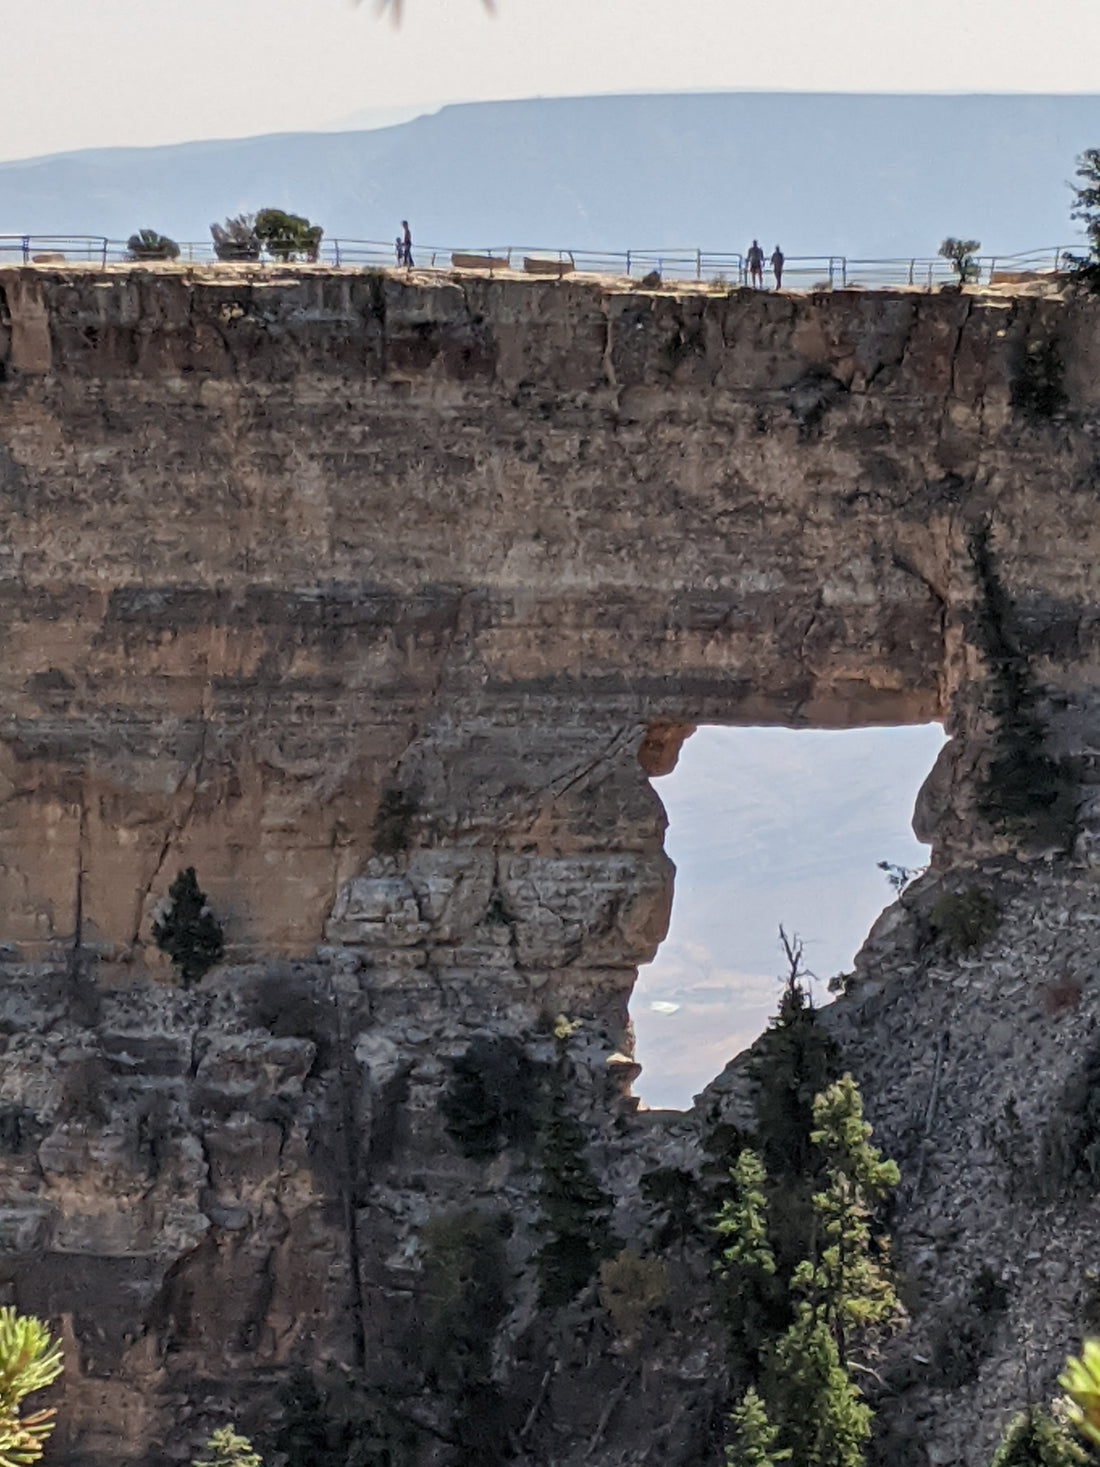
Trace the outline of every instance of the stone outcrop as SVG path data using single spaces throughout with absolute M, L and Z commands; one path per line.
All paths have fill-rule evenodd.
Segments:
M 953 737 L 921 800 L 939 868 L 1005 851 L 975 805 L 993 729 L 972 537 L 985 527 L 1048 745 L 1084 792 L 1077 860 L 1088 861 L 1096 759 L 1096 426 L 1100 418 L 1100 303 L 1027 296 L 845 291 L 806 297 L 626 290 L 577 281 L 408 281 L 353 272 L 222 270 L 1 271 L 0 379 L 0 1017 L 4 1034 L 0 1277 L 18 1303 L 62 1321 L 70 1349 L 60 1439 L 71 1464 L 186 1461 L 198 1429 L 232 1414 L 263 1420 L 275 1385 L 294 1365 L 328 1359 L 380 1367 L 401 1357 L 429 1219 L 474 1203 L 513 1215 L 509 1254 L 519 1282 L 507 1337 L 527 1421 L 556 1426 L 517 1432 L 529 1462 L 694 1462 L 711 1427 L 716 1350 L 689 1261 L 672 1335 L 697 1346 L 655 1351 L 645 1410 L 605 1420 L 596 1369 L 615 1405 L 635 1380 L 625 1346 L 561 1345 L 574 1370 L 549 1371 L 530 1270 L 539 1206 L 530 1159 L 504 1157 L 484 1168 L 457 1155 L 436 1109 L 448 1062 L 478 1034 L 515 1035 L 548 1064 L 555 1016 L 571 1019 L 570 1079 L 625 1240 L 645 1233 L 638 1174 L 659 1160 L 698 1163 L 690 1122 L 632 1115 L 627 997 L 664 934 L 672 888 L 661 807 L 649 783 L 699 722 L 837 726 L 943 719 Z M 176 871 L 193 864 L 227 930 L 227 965 L 183 993 L 152 944 L 152 920 Z M 871 1033 L 895 1022 L 864 1004 Z

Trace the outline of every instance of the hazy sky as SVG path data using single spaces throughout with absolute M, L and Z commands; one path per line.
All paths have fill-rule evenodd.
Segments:
M 939 724 L 914 727 L 837 731 L 702 727 L 685 743 L 676 772 L 654 782 L 670 818 L 665 847 L 678 865 L 670 931 L 653 964 L 642 970 L 631 1007 L 643 1075 L 634 1090 L 648 1105 L 683 1107 L 732 1057 L 755 1039 L 776 1007 L 783 964 L 776 933 L 780 923 L 804 939 L 808 967 L 823 980 L 851 968 L 853 958 L 881 910 L 894 899 L 877 861 L 915 867 L 927 861 L 927 849 L 917 843 L 910 827 L 915 798 L 944 742 Z
M 408 0 L 401 28 L 377 18 L 370 0 L 358 7 L 347 0 L 7 0 L 1 6 L 6 66 L 0 156 L 11 158 L 83 146 L 156 143 L 333 125 L 360 109 L 432 102 L 648 90 L 756 88 L 808 90 L 1095 91 L 1100 50 L 1100 4 L 1091 0 L 891 0 L 756 0 L 565 0 L 500 0 L 493 20 L 476 0 Z M 476 189 L 479 160 L 471 160 L 471 187 Z

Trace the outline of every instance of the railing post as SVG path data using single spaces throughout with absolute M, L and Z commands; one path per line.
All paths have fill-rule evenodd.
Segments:
M 847 278 L 847 261 L 846 257 L 842 257 L 841 261 L 842 273 L 842 286 L 846 288 L 848 283 Z
M 832 289 L 834 285 L 834 258 L 830 255 L 828 266 L 829 281 L 830 289 Z
M 909 286 L 913 286 L 914 282 L 915 258 L 911 258 L 909 263 L 908 282 Z
M 626 253 L 626 275 L 629 277 L 631 273 L 631 253 L 629 248 Z
M 338 239 L 333 241 L 335 265 L 338 269 L 341 264 L 340 245 Z
M 696 251 L 696 276 L 697 280 L 701 279 L 702 273 L 702 259 L 701 252 L 698 248 Z
M 27 235 L 22 238 L 22 245 L 23 263 L 25 264 L 29 263 L 30 245 L 30 239 Z

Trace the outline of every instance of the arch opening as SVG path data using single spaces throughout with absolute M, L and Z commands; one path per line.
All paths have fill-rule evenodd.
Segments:
M 630 1006 L 641 1073 L 633 1091 L 646 1107 L 684 1109 L 709 1080 L 762 1032 L 778 1001 L 783 963 L 778 941 L 779 924 L 802 938 L 818 1001 L 828 1001 L 827 979 L 847 970 L 878 914 L 894 898 L 879 862 L 912 869 L 927 864 L 929 848 L 916 840 L 910 825 L 917 793 L 946 739 L 939 723 L 835 730 L 702 726 L 685 742 L 674 770 L 650 773 L 669 817 L 665 846 L 677 868 L 669 931 L 653 962 L 640 970 Z

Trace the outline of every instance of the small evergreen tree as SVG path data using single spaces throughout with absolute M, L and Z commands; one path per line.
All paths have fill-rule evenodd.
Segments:
M 584 1154 L 586 1137 L 579 1123 L 568 1110 L 561 1060 L 547 1073 L 543 1113 L 536 1147 L 541 1170 L 539 1197 L 542 1213 L 539 1229 L 548 1237 L 536 1255 L 539 1275 L 539 1300 L 541 1307 L 558 1307 L 570 1302 L 595 1275 L 601 1261 L 616 1254 L 620 1245 L 609 1223 L 614 1201 L 600 1186 Z
M 805 1260 L 795 1272 L 793 1286 L 804 1291 L 817 1318 L 824 1320 L 834 1340 L 840 1365 L 847 1369 L 852 1338 L 880 1325 L 900 1322 L 902 1311 L 884 1263 L 884 1244 L 880 1242 L 878 1256 L 872 1252 L 871 1213 L 899 1183 L 899 1170 L 893 1161 L 885 1160 L 870 1142 L 871 1128 L 863 1119 L 861 1095 L 851 1075 L 846 1074 L 815 1099 L 813 1141 L 825 1160 L 827 1185 L 813 1200 L 819 1226 L 819 1244 L 816 1260 Z
M 811 1173 L 817 1160 L 811 1141 L 814 1099 L 836 1076 L 838 1068 L 835 1044 L 819 1024 L 809 988 L 809 975 L 804 967 L 802 941 L 788 936 L 781 926 L 779 935 L 789 965 L 778 1010 L 760 1042 L 750 1070 L 756 1089 L 756 1137 L 768 1174 L 773 1180 L 785 1176 L 802 1178 Z
M 1071 1419 L 1079 1432 L 1093 1445 L 1100 1446 L 1100 1339 L 1085 1339 L 1080 1357 L 1070 1356 L 1058 1381 L 1069 1397 Z
M 210 228 L 216 256 L 221 261 L 258 261 L 261 251 L 261 242 L 255 230 L 255 217 L 251 214 L 241 214 L 226 219 L 223 224 L 211 223 Z
M 209 908 L 205 893 L 199 888 L 194 867 L 189 867 L 179 872 L 169 889 L 169 906 L 153 926 L 153 936 L 158 947 L 169 955 L 185 986 L 196 982 L 221 959 L 224 949 L 222 928 Z
M 726 1467 L 771 1467 L 790 1458 L 791 1452 L 777 1447 L 778 1429 L 770 1423 L 763 1401 L 751 1385 L 730 1418 L 733 1429 L 733 1440 L 726 1447 Z
M 45 1444 L 55 1426 L 55 1408 L 45 1408 L 23 1415 L 22 1404 L 27 1396 L 50 1385 L 63 1371 L 61 1347 L 52 1339 L 46 1326 L 36 1317 L 21 1315 L 9 1305 L 0 1308 L 0 1467 L 28 1467 L 42 1457 Z
M 1070 262 L 1077 276 L 1092 289 L 1100 290 L 1100 148 L 1089 148 L 1077 157 L 1076 177 L 1082 182 L 1075 190 L 1075 204 L 1070 217 L 1083 224 L 1088 241 L 1088 254 L 1084 257 L 1071 257 Z
M 809 987 L 810 974 L 804 968 L 802 941 L 790 937 L 780 926 L 780 937 L 788 967 L 778 1011 L 760 1040 L 750 1069 L 755 1085 L 756 1140 L 768 1175 L 768 1194 L 778 1275 L 784 1283 L 811 1248 L 814 1225 L 812 1194 L 821 1177 L 821 1159 L 811 1141 L 814 1098 L 840 1073 L 836 1046 L 819 1022 Z
M 127 250 L 129 258 L 134 261 L 147 260 L 176 260 L 181 252 L 179 246 L 174 240 L 151 229 L 142 229 L 130 236 L 127 242 Z
M 507 1146 L 528 1147 L 535 1136 L 539 1069 L 516 1038 L 504 1035 L 475 1037 L 463 1054 L 449 1061 L 450 1075 L 438 1102 L 448 1133 L 465 1156 L 477 1160 L 489 1160 Z
M 774 1376 L 774 1398 L 783 1409 L 782 1437 L 798 1467 L 863 1467 L 865 1445 L 870 1436 L 872 1413 L 850 1373 L 841 1363 L 834 1337 L 825 1321 L 817 1315 L 809 1302 L 801 1303 L 794 1323 L 777 1345 Z
M 276 208 L 260 209 L 255 218 L 255 233 L 263 245 L 273 257 L 286 261 L 300 257 L 310 261 L 316 261 L 323 233 L 321 226 L 311 224 L 308 219 Z
M 980 240 L 949 237 L 942 241 L 938 253 L 949 262 L 956 273 L 960 284 L 977 277 L 978 265 L 974 257 L 980 248 Z
M 861 1467 L 872 1416 L 854 1376 L 853 1345 L 867 1346 L 876 1330 L 901 1323 L 902 1311 L 886 1270 L 884 1244 L 871 1237 L 872 1208 L 886 1197 L 899 1180 L 898 1168 L 870 1144 L 871 1127 L 863 1120 L 861 1096 L 852 1076 L 846 1074 L 815 1099 L 812 1141 L 824 1167 L 825 1186 L 812 1197 L 816 1224 L 814 1250 L 795 1270 L 791 1287 L 804 1295 L 792 1324 L 776 1347 L 769 1398 L 775 1407 L 784 1442 L 800 1467 Z
M 723 1249 L 715 1267 L 722 1282 L 721 1307 L 734 1365 L 753 1380 L 758 1377 L 763 1349 L 789 1322 L 786 1291 L 776 1276 L 776 1258 L 768 1238 L 765 1189 L 768 1178 L 759 1156 L 748 1147 L 742 1150 L 730 1174 L 733 1184 L 733 1195 L 723 1202 L 714 1226 Z
M 420 1364 L 429 1387 L 446 1398 L 452 1407 L 451 1433 L 458 1440 L 460 1467 L 493 1467 L 505 1456 L 507 1433 L 505 1406 L 492 1375 L 494 1340 L 509 1311 L 509 1274 L 503 1242 L 512 1225 L 506 1214 L 489 1215 L 470 1210 L 430 1220 L 424 1230 L 424 1320 Z
M 1089 1455 L 1076 1439 L 1066 1424 L 1060 1421 L 1049 1411 L 1030 1407 L 1016 1416 L 1006 1429 L 992 1460 L 991 1467 L 1081 1467 L 1090 1460 Z
M 721 1261 L 717 1266 L 721 1277 L 726 1277 L 733 1268 L 746 1269 L 772 1276 L 776 1270 L 774 1254 L 767 1236 L 765 1186 L 767 1178 L 763 1163 L 753 1150 L 745 1148 L 740 1154 L 730 1174 L 734 1184 L 734 1195 L 723 1202 L 715 1225 L 723 1244 Z
M 702 1199 L 698 1182 L 694 1174 L 681 1168 L 667 1167 L 646 1172 L 640 1177 L 639 1192 L 654 1211 L 654 1245 L 659 1252 L 676 1245 L 682 1253 L 687 1242 L 705 1237 L 710 1214 Z
M 248 1438 L 238 1434 L 232 1426 L 225 1426 L 214 1431 L 204 1446 L 202 1455 L 192 1461 L 192 1467 L 263 1467 L 261 1457 L 254 1450 Z

